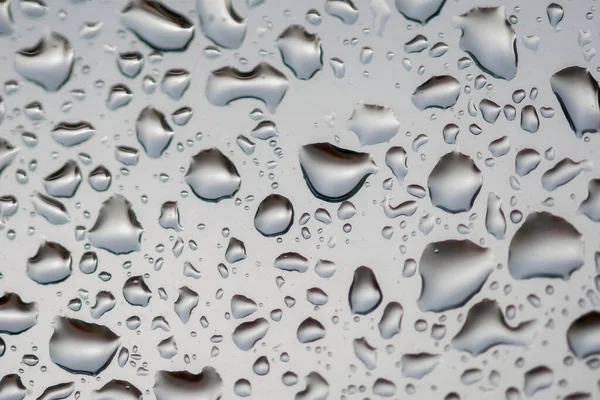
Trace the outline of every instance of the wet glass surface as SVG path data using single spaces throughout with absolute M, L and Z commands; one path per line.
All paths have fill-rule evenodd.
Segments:
M 292 399 L 600 399 L 600 247 L 599 70 L 595 47 L 599 43 L 595 0 L 546 2 L 451 0 L 182 0 L 172 1 L 0 0 L 0 323 L 0 400 L 49 399 L 135 400 Z

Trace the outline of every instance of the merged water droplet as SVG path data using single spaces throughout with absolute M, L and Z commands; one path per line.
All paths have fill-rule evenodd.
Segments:
M 512 328 L 506 321 L 499 304 L 495 301 L 486 299 L 471 307 L 461 329 L 452 340 L 452 345 L 459 350 L 468 352 L 475 356 L 487 351 L 491 348 L 500 345 L 508 345 L 525 347 L 530 345 L 533 341 L 537 333 L 537 328 L 535 319 L 523 322 Z
M 158 371 L 155 376 L 155 383 L 153 390 L 157 400 L 191 400 L 200 398 L 208 400 L 217 400 L 221 398 L 223 394 L 223 381 L 219 373 L 212 367 L 204 367 L 199 373 L 195 374 L 188 371 Z

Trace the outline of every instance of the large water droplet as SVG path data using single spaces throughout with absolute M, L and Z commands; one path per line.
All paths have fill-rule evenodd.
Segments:
M 127 381 L 113 379 L 97 390 L 94 390 L 92 396 L 92 400 L 142 400 L 144 394 L 135 386 Z
M 58 283 L 66 279 L 71 275 L 72 269 L 72 257 L 70 252 L 63 246 L 55 242 L 43 242 L 40 246 L 34 256 L 28 259 L 26 272 L 27 276 L 36 282 L 42 284 L 53 284 Z
M 518 61 L 515 32 L 511 24 L 505 17 L 504 7 L 477 7 L 454 19 L 456 27 L 463 31 L 459 41 L 460 48 L 472 55 L 479 66 L 485 71 L 499 78 L 510 80 L 514 78 L 517 72 L 517 61 Z
M 238 191 L 241 185 L 241 178 L 234 164 L 219 150 L 215 148 L 210 148 L 200 152 L 193 157 L 188 170 L 185 176 L 185 181 L 197 196 L 203 200 L 217 202 L 223 199 L 230 198 Z
M 307 185 L 315 197 L 330 202 L 339 202 L 349 199 L 360 190 L 369 175 L 377 173 L 379 169 L 370 154 L 356 152 L 338 147 L 328 143 L 316 143 L 303 146 L 299 149 L 299 160 Z
M 284 63 L 290 68 L 297 78 L 305 80 L 310 79 L 317 71 L 321 70 L 323 65 L 321 41 L 318 35 L 309 33 L 300 25 L 289 25 L 280 35 L 277 41 L 277 45 L 280 51 Z
M 145 107 L 140 113 L 136 122 L 136 130 L 137 138 L 147 154 L 150 158 L 156 158 L 160 157 L 169 145 L 175 133 L 168 124 L 163 113 L 152 107 Z
M 437 15 L 438 15 L 445 0 L 395 0 L 395 5 L 397 10 L 408 19 L 424 24 Z
M 61 168 L 49 175 L 44 180 L 44 186 L 47 193 L 52 196 L 57 197 L 71 197 L 74 195 L 82 180 L 82 176 L 80 168 L 74 160 L 68 160 Z
M 238 348 L 242 350 L 247 351 L 253 348 L 256 342 L 264 338 L 270 326 L 267 320 L 263 318 L 259 318 L 255 320 L 242 323 L 236 327 L 232 335 L 232 339 Z
M 34 302 L 27 303 L 23 301 L 19 295 L 15 293 L 6 293 L 0 297 L 0 332 L 11 334 L 18 334 L 28 330 L 37 324 L 38 310 L 38 305 Z
M 283 235 L 288 232 L 293 223 L 294 211 L 292 204 L 286 197 L 275 194 L 271 194 L 264 199 L 258 206 L 254 219 L 254 227 L 264 236 L 270 237 Z
M 70 77 L 72 71 L 74 60 L 74 52 L 68 39 L 60 34 L 51 32 L 41 37 L 33 47 L 21 49 L 16 53 L 15 60 L 15 68 L 18 73 L 25 78 L 38 84 L 48 91 L 56 91 L 62 87 Z
M 211 72 L 207 80 L 205 91 L 208 100 L 213 104 L 217 106 L 224 106 L 238 99 L 253 98 L 261 101 L 266 105 L 270 112 L 275 112 L 278 106 L 285 95 L 289 87 L 289 83 L 284 74 L 269 64 L 265 63 L 260 63 L 253 69 L 247 72 L 243 72 L 231 66 L 225 67 Z
M 600 354 L 600 312 L 596 311 L 591 311 L 580 316 L 571 323 L 567 331 L 567 341 L 570 349 L 578 359 L 582 359 L 592 355 L 596 355 Z
M 461 329 L 452 340 L 452 345 L 459 350 L 468 352 L 475 356 L 480 354 L 495 346 L 502 345 L 509 345 L 525 347 L 531 344 L 537 333 L 536 324 L 535 320 L 526 321 L 519 324 L 515 327 L 509 326 L 504 317 L 499 304 L 495 301 L 486 299 L 472 306 Z
M 348 298 L 351 310 L 353 314 L 367 315 L 376 309 L 380 304 L 382 302 L 383 296 L 381 289 L 373 271 L 365 265 L 357 268 L 354 272 L 353 280 L 349 290 Z
M 427 244 L 423 252 L 419 264 L 419 271 L 423 282 L 420 296 L 417 303 L 421 311 L 430 311 L 441 312 L 460 307 L 469 301 L 474 295 L 478 293 L 496 265 L 493 254 L 491 250 L 477 245 L 469 240 L 449 240 L 440 242 Z
M 450 213 L 458 213 L 468 211 L 472 208 L 474 202 L 483 184 L 483 174 L 470 157 L 457 151 L 453 151 L 442 156 L 431 172 L 428 179 L 428 186 L 432 204 Z
M 355 107 L 351 117 L 348 122 L 348 129 L 352 131 L 357 135 L 361 145 L 373 145 L 385 142 L 389 142 L 396 134 L 400 125 L 393 111 L 390 107 L 369 104 L 359 103 Z
M 204 367 L 201 372 L 197 374 L 187 371 L 160 371 L 155 374 L 155 383 L 153 390 L 157 400 L 194 400 L 198 399 L 209 400 L 219 400 L 223 395 L 223 382 L 221 377 L 217 371 L 212 367 Z
M 133 32 L 143 41 L 155 49 L 171 51 L 176 50 L 183 50 L 188 46 L 194 35 L 194 28 L 192 23 L 184 16 L 168 8 L 158 1 L 150 0 L 132 0 L 121 12 L 121 20 L 122 24 Z
M 63 122 L 60 123 L 54 127 L 51 133 L 54 140 L 64 146 L 69 147 L 75 146 L 89 140 L 96 132 L 95 128 L 87 122 L 82 121 L 73 123 Z
M 51 360 L 56 364 L 69 372 L 76 374 L 96 375 L 106 368 L 114 356 L 121 342 L 120 337 L 106 326 L 88 323 L 80 320 L 60 317 L 55 321 L 54 332 L 50 339 L 48 346 Z
M 247 22 L 234 11 L 231 0 L 197 0 L 197 5 L 196 9 L 199 18 L 200 26 L 203 32 L 207 37 L 218 45 L 226 48 L 237 49 L 242 45 L 246 34 L 247 26 Z
M 587 68 L 573 66 L 562 69 L 551 76 L 550 83 L 553 91 L 557 97 L 559 102 L 572 130 L 575 132 L 577 137 L 580 138 L 587 133 L 596 133 L 600 131 L 600 98 L 598 82 L 593 77 Z
M 518 279 L 541 278 L 559 278 L 568 279 L 571 274 L 582 266 L 584 262 L 584 244 L 581 234 L 568 222 L 564 219 L 546 212 L 534 212 L 528 216 L 526 220 L 514 235 L 509 247 L 508 268 L 513 278 Z
M 106 250 L 115 254 L 127 254 L 140 249 L 141 236 L 144 230 L 138 221 L 131 204 L 125 197 L 115 194 L 102 203 L 97 219 L 94 225 L 88 232 L 88 239 L 93 246 Z
M 416 88 L 412 96 L 412 102 L 418 109 L 423 110 L 429 108 L 438 108 L 445 109 L 454 106 L 456 103 L 460 94 L 460 84 L 454 77 L 447 75 L 440 76 L 434 76 Z

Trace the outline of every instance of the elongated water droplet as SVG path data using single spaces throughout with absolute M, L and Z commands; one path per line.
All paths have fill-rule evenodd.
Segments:
M 323 67 L 321 41 L 318 35 L 309 33 L 300 25 L 291 25 L 282 32 L 277 40 L 277 45 L 281 53 L 283 61 L 292 71 L 298 79 L 307 80 L 313 77 Z
M 460 94 L 460 84 L 454 77 L 447 75 L 441 76 L 434 76 L 416 88 L 412 96 L 412 102 L 418 109 L 423 110 L 429 108 L 438 108 L 445 109 L 454 106 L 456 103 Z
M 60 282 L 66 279 L 71 275 L 72 267 L 72 260 L 71 253 L 63 246 L 55 242 L 43 242 L 40 246 L 34 256 L 28 259 L 27 264 L 27 276 L 36 282 L 42 284 L 52 284 Z

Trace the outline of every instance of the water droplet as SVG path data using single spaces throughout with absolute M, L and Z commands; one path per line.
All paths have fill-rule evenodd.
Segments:
M 184 16 L 163 5 L 161 2 L 153 0 L 132 0 L 121 12 L 121 23 L 135 34 L 143 41 L 155 49 L 167 51 L 176 51 L 183 50 L 188 46 L 194 35 L 194 28 L 192 23 Z
M 468 211 L 471 209 L 483 183 L 483 176 L 481 172 L 470 157 L 464 154 L 454 151 L 442 156 L 430 174 L 428 180 L 428 187 L 433 205 L 451 213 L 458 213 Z
M 141 235 L 144 230 L 138 221 L 135 213 L 130 202 L 124 197 L 120 195 L 114 195 L 103 202 L 98 214 L 98 217 L 94 225 L 88 232 L 88 239 L 93 246 L 103 249 L 115 254 L 126 254 L 140 250 Z
M 359 103 L 355 107 L 351 116 L 348 122 L 348 128 L 358 136 L 361 146 L 373 145 L 390 141 L 396 134 L 400 125 L 393 111 L 390 107 L 369 104 Z
M 523 322 L 514 327 L 509 326 L 505 320 L 500 305 L 495 301 L 486 299 L 472 306 L 468 312 L 466 319 L 461 329 L 452 340 L 452 344 L 456 349 L 468 352 L 475 356 L 487 351 L 491 348 L 500 345 L 508 345 L 526 347 L 532 343 L 537 333 L 536 321 L 532 320 Z
M 253 69 L 247 72 L 243 72 L 231 66 L 225 67 L 211 72 L 207 80 L 205 92 L 208 100 L 213 104 L 217 106 L 224 106 L 238 99 L 251 98 L 259 100 L 265 104 L 269 111 L 273 113 L 276 109 L 285 95 L 289 87 L 289 83 L 284 74 L 269 64 L 265 63 L 260 63 Z
M 546 212 L 535 212 L 530 214 L 514 235 L 509 248 L 508 269 L 514 279 L 545 278 L 559 278 L 568 279 L 571 274 L 582 266 L 584 262 L 584 244 L 580 233 L 568 222 L 564 219 Z
M 74 60 L 74 52 L 69 40 L 65 37 L 55 32 L 50 32 L 40 38 L 38 42 L 32 47 L 19 50 L 16 54 L 15 59 L 15 68 L 18 73 L 26 79 L 38 84 L 48 91 L 56 91 L 62 87 L 71 76 Z
M 120 344 L 120 337 L 111 330 L 105 326 L 85 322 L 80 320 L 60 317 L 54 322 L 54 332 L 51 337 L 48 346 L 51 360 L 60 367 L 73 374 L 97 375 L 108 366 L 115 354 Z
M 322 56 L 322 48 L 321 41 L 318 35 L 309 33 L 300 25 L 291 25 L 282 32 L 277 40 L 277 45 L 280 51 L 284 63 L 291 69 L 295 76 L 299 79 L 307 80 L 313 77 L 323 67 Z
M 428 108 L 438 108 L 445 109 L 454 106 L 456 103 L 460 94 L 460 84 L 455 78 L 447 75 L 441 76 L 434 76 L 416 88 L 412 96 L 412 102 L 420 111 Z
M 473 56 L 479 66 L 485 71 L 499 78 L 510 80 L 516 76 L 518 59 L 515 33 L 511 24 L 505 17 L 504 7 L 477 7 L 454 19 L 455 26 L 463 31 L 459 41 L 460 48 Z
M 372 156 L 367 153 L 361 153 L 337 147 L 328 143 L 315 143 L 303 146 L 299 150 L 299 157 L 300 163 L 306 183 L 315 197 L 330 202 L 339 202 L 349 199 L 360 190 L 369 175 L 377 173 L 379 169 L 374 162 Z
M 185 176 L 185 181 L 190 187 L 196 196 L 203 200 L 208 201 L 217 202 L 224 199 L 233 197 L 239 189 L 241 185 L 241 179 L 234 164 L 225 155 L 215 148 L 204 150 L 193 156 L 188 170 Z
M 376 309 L 382 301 L 383 296 L 378 282 L 373 271 L 369 267 L 362 266 L 355 269 L 353 280 L 350 288 L 348 297 L 351 310 L 353 314 L 367 315 Z
M 175 133 L 168 124 L 163 113 L 152 107 L 145 107 L 140 113 L 136 122 L 136 130 L 137 138 L 147 154 L 150 158 L 156 158 L 160 157 L 169 145 Z
M 421 311 L 430 311 L 441 312 L 462 306 L 478 293 L 492 271 L 496 264 L 491 250 L 477 245 L 468 240 L 449 240 L 441 242 L 427 244 L 422 254 L 419 265 L 419 271 L 423 281 L 421 293 L 417 303 Z

